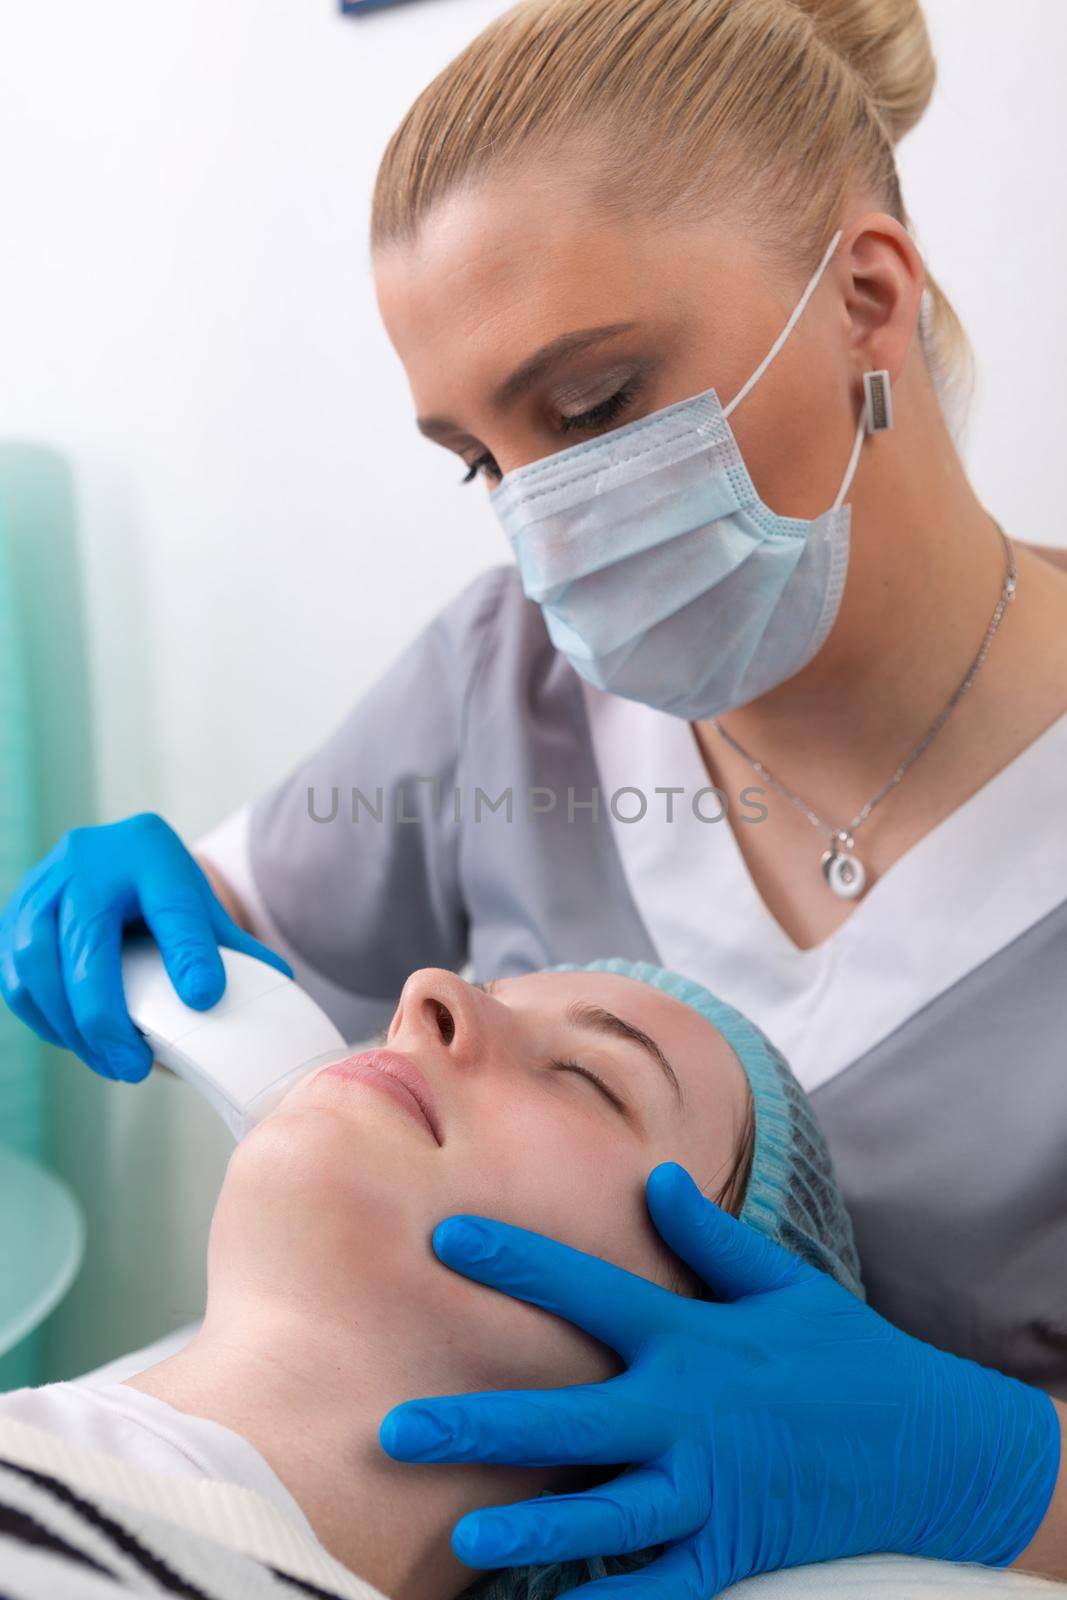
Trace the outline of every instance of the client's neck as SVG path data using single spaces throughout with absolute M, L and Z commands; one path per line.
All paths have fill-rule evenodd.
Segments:
M 454 1374 L 451 1385 L 427 1366 L 423 1328 L 420 1362 L 409 1331 L 319 1327 L 309 1332 L 307 1321 L 290 1321 L 283 1319 L 218 1325 L 208 1316 L 200 1332 L 182 1352 L 126 1382 L 180 1410 L 218 1422 L 240 1434 L 259 1451 L 303 1510 L 321 1543 L 345 1566 L 395 1600 L 449 1600 L 477 1576 L 457 1560 L 448 1542 L 455 1522 L 470 1509 L 535 1496 L 549 1477 L 544 1471 L 474 1465 L 444 1466 L 408 1465 L 392 1461 L 381 1449 L 377 1433 L 383 1415 L 399 1401 L 464 1387 Z

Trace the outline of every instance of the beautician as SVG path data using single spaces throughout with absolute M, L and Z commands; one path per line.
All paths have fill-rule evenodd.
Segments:
M 541 1459 L 639 1463 L 613 1490 L 465 1520 L 456 1547 L 476 1565 L 670 1545 L 660 1564 L 599 1588 L 701 1596 L 748 1572 L 878 1548 L 1067 1574 L 1067 1483 L 1055 1492 L 1067 1385 L 1067 982 L 1067 575 L 989 517 L 966 479 L 949 422 L 961 334 L 909 233 L 893 151 L 930 99 L 935 65 L 916 0 L 532 0 L 496 21 L 422 94 L 389 144 L 379 174 L 371 230 L 380 310 L 411 384 L 420 430 L 484 478 L 517 560 L 478 579 L 412 644 L 319 752 L 190 851 L 153 815 L 71 833 L 24 881 L 3 916 L 0 981 L 10 1006 L 29 1025 L 108 1075 L 140 1080 L 150 1062 L 123 1008 L 118 956 L 123 926 L 144 916 L 183 998 L 206 1007 L 222 992 L 217 942 L 278 952 L 353 1038 L 380 1027 L 412 966 L 471 964 L 481 980 L 606 953 L 660 962 L 708 984 L 764 1027 L 812 1093 L 856 1227 L 870 1304 L 843 1318 L 834 1286 L 732 1227 L 675 1177 L 649 1185 L 654 1221 L 729 1306 L 648 1300 L 615 1273 L 605 1287 L 557 1247 L 491 1224 L 438 1230 L 441 1259 L 580 1322 L 623 1354 L 625 1393 L 428 1403 L 391 1414 L 382 1441 L 407 1459 Z M 1023 353 L 1013 430 L 1001 443 L 1027 467 Z

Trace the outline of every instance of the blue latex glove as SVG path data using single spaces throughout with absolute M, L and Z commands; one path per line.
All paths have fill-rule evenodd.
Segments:
M 432 1240 L 439 1259 L 463 1274 L 562 1316 L 618 1352 L 628 1369 L 604 1383 L 545 1391 L 511 1391 L 411 1401 L 391 1410 L 380 1427 L 386 1452 L 402 1461 L 630 1465 L 632 1469 L 584 1493 L 552 1496 L 463 1516 L 454 1530 L 452 1546 L 463 1563 L 487 1569 L 668 1547 L 641 1570 L 584 1586 L 602 1600 L 703 1600 L 751 1574 L 859 1553 L 889 1551 L 1004 1566 L 1026 1548 L 1048 1508 L 1059 1467 L 1058 1415 L 1046 1394 L 966 1360 L 950 1356 L 898 1330 L 836 1283 L 709 1203 L 681 1167 L 669 1163 L 655 1168 L 646 1186 L 649 1211 L 664 1241 L 720 1296 L 719 1303 L 695 1301 L 525 1230 L 477 1217 L 452 1216 L 437 1227 Z
M 183 1002 L 200 1010 L 212 1006 L 224 993 L 225 973 L 217 948 L 221 944 L 265 961 L 292 976 L 289 964 L 235 924 L 214 894 L 202 869 L 165 820 L 146 812 L 114 824 L 70 830 L 17 887 L 0 916 L 0 992 L 14 1013 L 46 1041 L 71 1050 L 102 1076 L 135 1081 L 145 1078 L 151 1067 L 151 1052 L 127 1015 L 121 976 L 121 949 L 124 927 L 143 918 L 160 948 L 168 974 Z

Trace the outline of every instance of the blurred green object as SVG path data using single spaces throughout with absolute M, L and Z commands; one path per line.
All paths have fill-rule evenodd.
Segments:
M 92 821 L 94 811 L 87 657 L 73 493 L 69 469 L 60 454 L 31 442 L 0 442 L 0 906 L 21 878 L 69 825 Z M 59 1057 L 0 1005 L 0 1150 L 55 1163 L 51 1134 L 49 1065 Z M 53 1243 L 62 1243 L 61 1206 L 44 1173 L 38 1186 L 24 1175 L 23 1200 L 0 1190 L 4 1253 L 39 1239 L 43 1254 L 50 1249 L 48 1229 L 54 1225 L 59 1230 Z M 0 1356 L 0 1390 L 42 1381 L 39 1333 L 27 1325 L 26 1336 Z M 0 1335 L 8 1305 L 9 1286 L 0 1277 Z M 27 1206 L 38 1201 L 47 1208 L 39 1219 Z
M 5 1221 L 0 1233 L 0 1356 L 12 1351 L 34 1331 L 64 1295 L 78 1270 L 83 1254 L 85 1232 L 82 1210 L 66 1185 L 53 1174 L 14 1150 L 0 1148 L 0 1215 Z
M 31 743 L 31 721 L 21 609 L 17 597 L 10 515 L 0 492 L 0 903 L 4 902 L 35 856 L 38 768 Z M 42 1100 L 39 1055 L 31 1037 L 6 1010 L 0 1016 L 0 1135 L 5 1146 L 32 1154 L 39 1151 L 42 1137 Z

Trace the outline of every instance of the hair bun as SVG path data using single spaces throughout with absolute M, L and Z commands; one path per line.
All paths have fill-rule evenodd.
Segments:
M 931 99 L 937 76 L 936 64 L 922 7 L 918 0 L 790 0 L 796 7 L 810 16 L 823 40 L 845 58 L 864 82 L 887 127 L 894 145 L 919 122 Z

